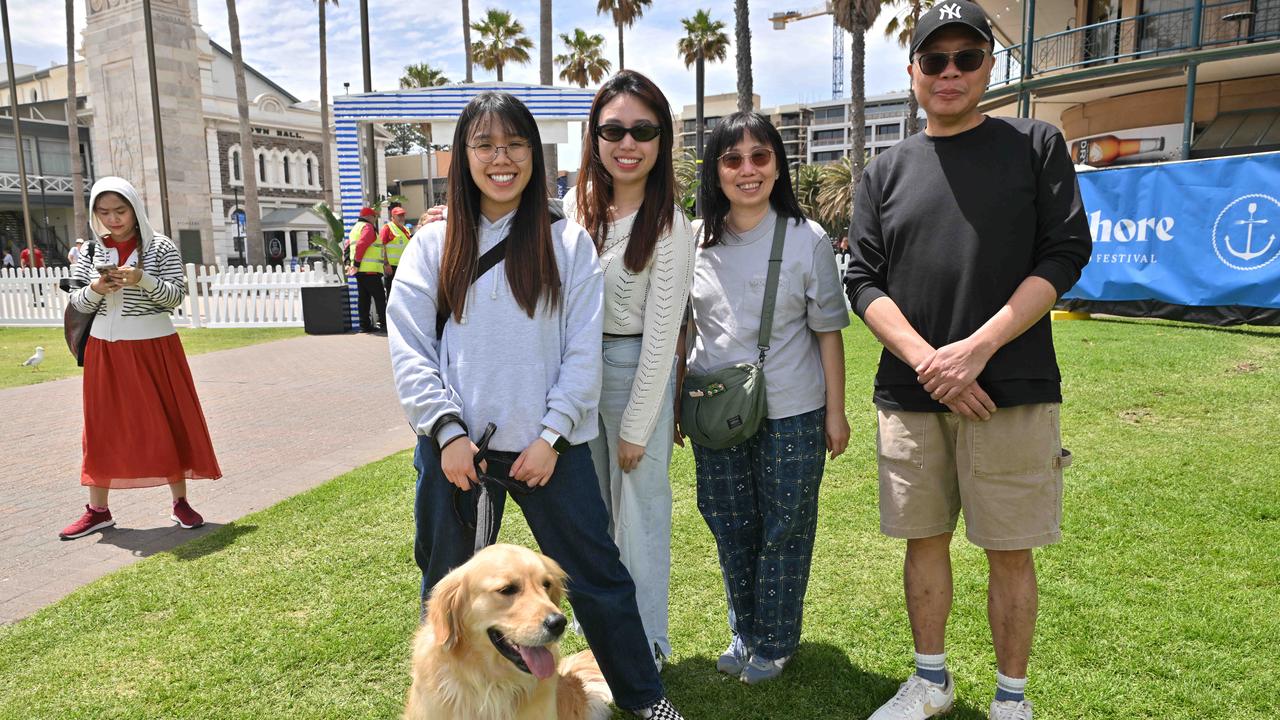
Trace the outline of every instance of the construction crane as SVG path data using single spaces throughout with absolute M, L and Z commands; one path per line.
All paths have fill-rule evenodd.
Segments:
M 839 99 L 843 98 L 844 84 L 844 32 L 833 15 L 832 22 L 832 99 Z M 773 14 L 770 18 L 775 30 L 784 30 L 787 23 L 834 13 L 829 0 L 823 6 L 804 11 L 791 10 Z

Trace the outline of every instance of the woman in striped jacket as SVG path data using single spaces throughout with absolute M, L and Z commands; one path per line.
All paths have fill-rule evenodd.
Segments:
M 124 179 L 106 176 L 95 183 L 91 193 L 92 220 L 98 239 L 87 243 L 71 274 L 81 286 L 69 299 L 77 310 L 96 314 L 85 350 L 83 386 L 84 427 L 81 484 L 89 487 L 89 502 L 83 515 L 59 534 L 64 539 L 77 538 L 116 524 L 107 506 L 109 489 L 169 485 L 173 500 L 171 520 L 188 529 L 200 526 L 204 521 L 186 500 L 186 480 L 193 478 L 217 479 L 221 474 L 182 346 L 169 315 L 183 300 L 187 292 L 181 259 L 173 240 L 152 230 L 136 189 Z

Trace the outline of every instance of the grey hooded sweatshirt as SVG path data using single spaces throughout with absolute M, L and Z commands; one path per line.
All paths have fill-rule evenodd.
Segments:
M 507 282 L 505 259 L 471 285 L 460 324 L 450 317 L 439 342 L 435 335 L 440 266 L 447 222 L 430 223 L 419 231 L 402 255 L 387 310 L 392 368 L 400 400 L 412 427 L 421 435 L 428 435 L 444 415 L 460 416 L 476 440 L 490 421 L 498 428 L 488 447 L 498 451 L 521 452 L 547 427 L 574 444 L 584 443 L 598 435 L 598 403 L 602 373 L 603 279 L 592 240 L 582 227 L 565 219 L 551 224 L 552 239 L 562 284 L 560 305 L 552 309 L 542 302 L 532 319 L 519 306 Z M 505 236 L 516 211 L 491 223 L 482 217 L 479 227 L 479 254 L 483 254 Z M 464 432 L 455 422 L 437 429 L 436 441 L 442 444 Z
M 175 333 L 170 314 L 186 297 L 186 280 L 179 251 L 171 239 L 154 231 L 136 189 L 125 179 L 110 176 L 99 179 L 92 187 L 90 206 L 91 223 L 97 237 L 86 243 L 71 273 L 72 278 L 85 284 L 70 295 L 70 303 L 81 312 L 97 312 L 89 335 L 106 341 L 150 339 Z M 100 195 L 105 192 L 116 193 L 125 199 L 134 210 L 138 228 L 138 248 L 130 257 L 121 258 L 101 241 L 109 232 L 92 211 Z M 122 268 L 133 266 L 142 268 L 142 277 L 138 284 L 104 296 L 93 290 L 88 284 L 99 278 L 95 265 L 113 262 Z

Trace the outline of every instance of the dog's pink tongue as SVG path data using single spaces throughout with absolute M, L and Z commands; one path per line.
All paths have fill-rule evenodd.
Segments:
M 517 645 L 517 649 L 525 663 L 529 668 L 532 674 L 539 679 L 546 679 L 552 676 L 555 671 L 554 659 L 550 651 L 545 647 L 526 647 Z

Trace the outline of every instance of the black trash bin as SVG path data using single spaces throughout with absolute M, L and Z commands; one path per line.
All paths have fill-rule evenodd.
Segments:
M 332 334 L 345 333 L 351 330 L 347 285 L 309 286 L 301 288 L 303 311 L 304 330 L 308 334 Z

